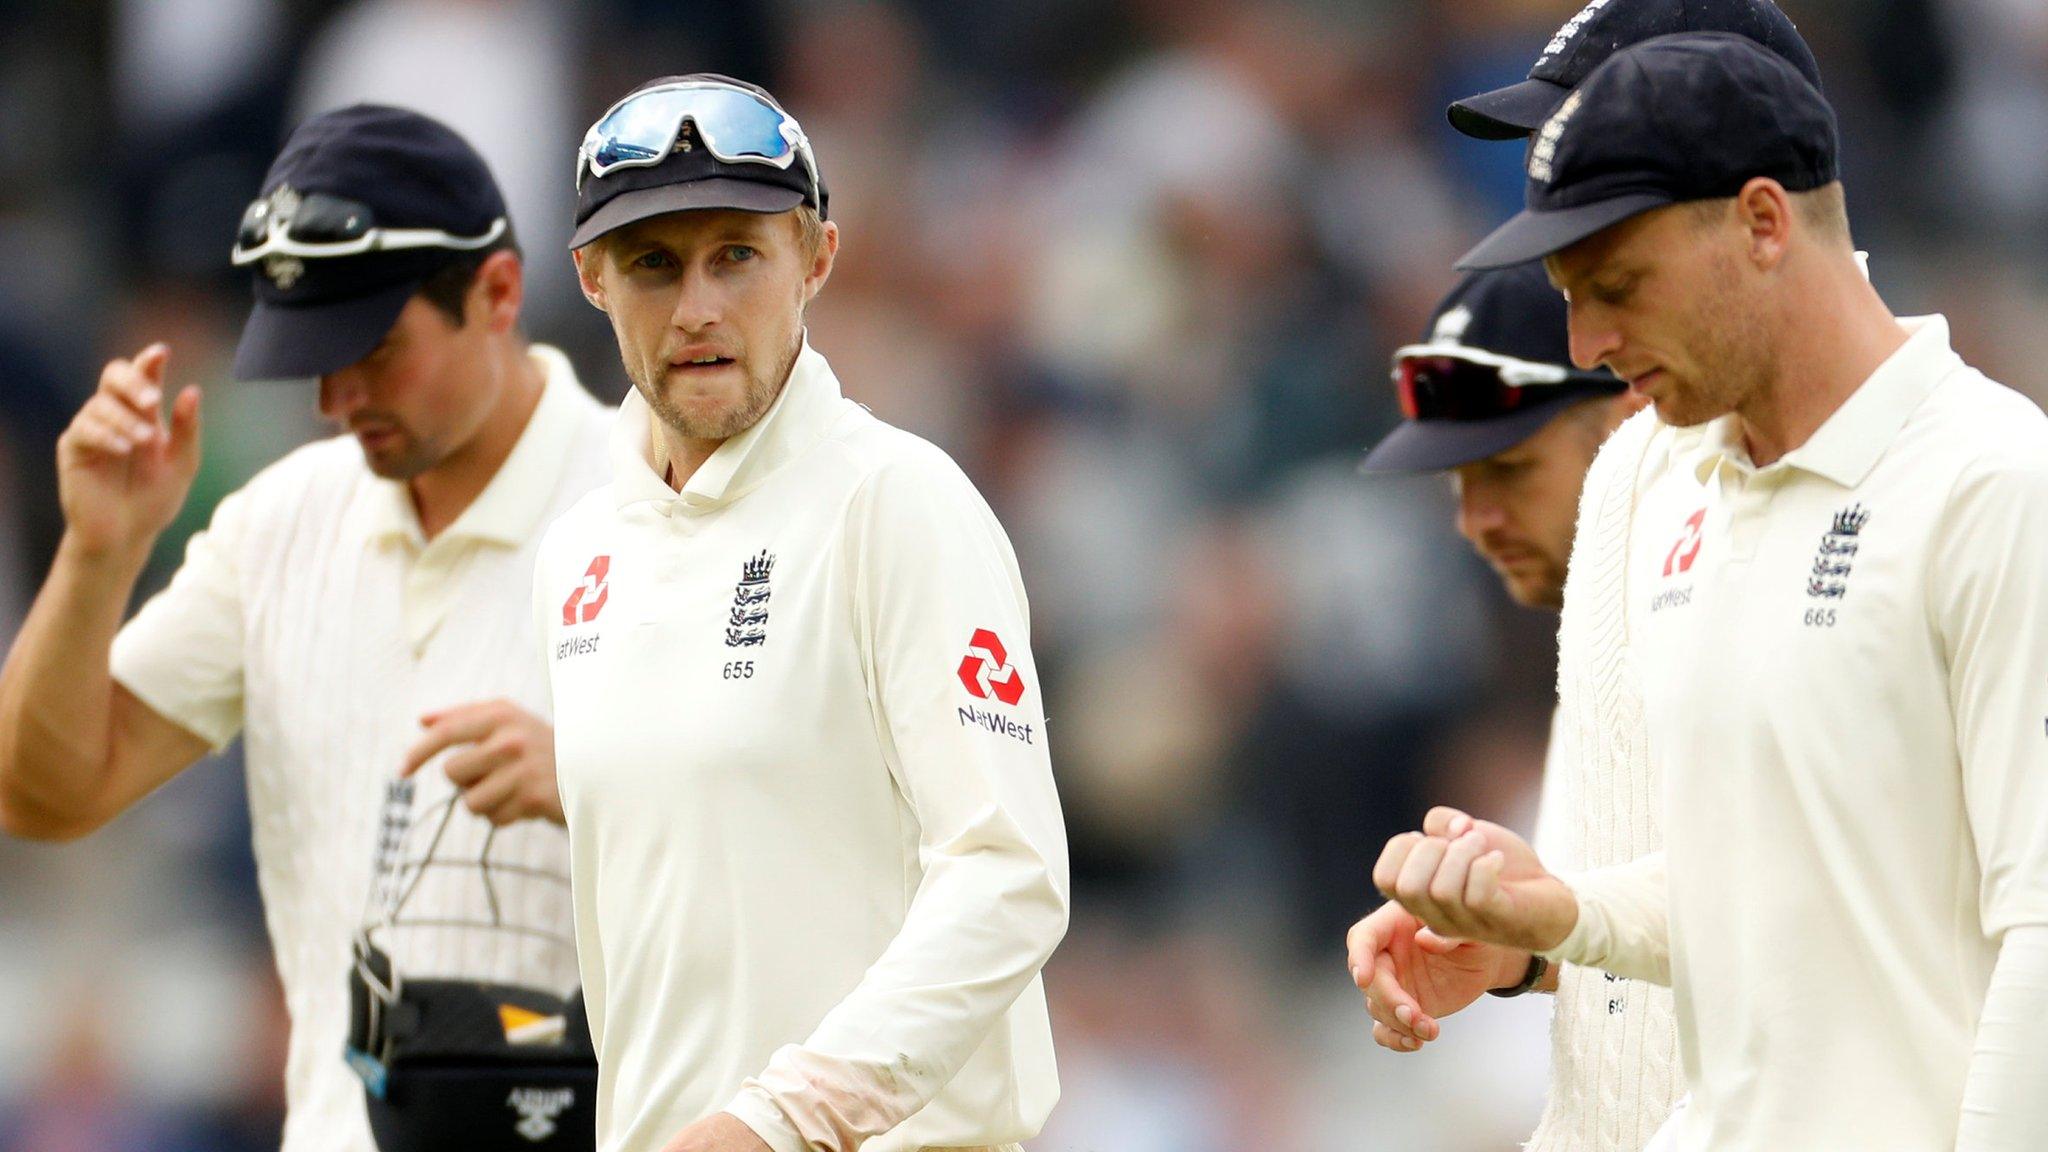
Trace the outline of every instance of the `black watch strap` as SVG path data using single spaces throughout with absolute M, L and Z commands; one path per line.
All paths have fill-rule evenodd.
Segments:
M 1517 997 L 1532 991 L 1547 973 L 1550 967 L 1550 962 L 1540 954 L 1532 954 L 1527 968 L 1521 982 L 1511 987 L 1487 990 L 1489 995 L 1505 998 Z

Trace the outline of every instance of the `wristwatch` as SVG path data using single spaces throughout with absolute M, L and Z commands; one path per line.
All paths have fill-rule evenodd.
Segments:
M 1516 997 L 1532 991 L 1548 972 L 1551 963 L 1540 954 L 1532 954 L 1527 968 L 1521 981 L 1512 987 L 1488 989 L 1489 995 L 1505 998 Z

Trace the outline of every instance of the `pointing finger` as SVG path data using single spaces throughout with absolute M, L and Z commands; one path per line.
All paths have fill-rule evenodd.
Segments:
M 147 351 L 134 361 L 115 360 L 108 363 L 102 372 L 100 391 L 121 401 L 141 415 L 156 416 L 162 399 L 161 379 L 164 361 L 161 355 L 152 358 Z M 152 346 L 153 351 L 161 346 Z

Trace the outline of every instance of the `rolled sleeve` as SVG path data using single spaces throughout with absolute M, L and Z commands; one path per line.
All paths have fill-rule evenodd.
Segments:
M 900 1124 L 924 1106 L 957 1074 L 1045 963 L 1067 927 L 1069 894 L 1066 839 L 1047 749 L 1042 686 L 1031 655 L 1026 600 L 1012 550 L 990 509 L 951 461 L 935 451 L 886 465 L 867 481 L 850 506 L 848 561 L 873 708 L 892 773 L 918 823 L 921 878 L 901 929 L 851 994 L 829 1012 L 804 1044 L 782 1048 L 728 1107 L 776 1149 L 849 1149 Z
M 1950 671 L 1949 687 L 1966 808 L 1980 869 L 1979 914 L 1986 937 L 1996 940 L 2013 927 L 2048 925 L 2048 461 L 2031 459 L 1980 464 L 1958 479 L 1932 556 L 1931 611 L 1946 646 Z
M 191 537 L 178 573 L 118 632 L 109 658 L 113 678 L 153 711 L 206 740 L 217 751 L 230 743 L 243 726 L 245 610 L 237 563 L 248 531 L 249 507 L 246 492 L 237 492 L 220 501 L 207 528 Z

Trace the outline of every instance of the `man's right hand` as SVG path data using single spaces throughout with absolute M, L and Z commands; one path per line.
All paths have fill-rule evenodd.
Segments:
M 1413 1052 L 1440 1035 L 1439 1018 L 1460 1011 L 1490 989 L 1512 987 L 1521 981 L 1527 970 L 1529 953 L 1488 944 L 1455 940 L 1438 935 L 1397 902 L 1390 901 L 1354 925 L 1347 936 L 1348 963 L 1355 982 L 1364 993 L 1376 1043 L 1397 1052 Z
M 191 487 L 200 459 L 199 390 L 189 385 L 176 396 L 167 425 L 162 414 L 163 380 L 170 349 L 161 343 L 150 345 L 131 360 L 115 359 L 104 367 L 98 388 L 58 441 L 59 496 L 66 520 L 68 541 L 88 555 L 140 558 L 175 518 Z
M 1422 832 L 1400 834 L 1389 841 L 1373 871 L 1374 886 L 1440 934 L 1528 951 L 1548 951 L 1567 939 L 1578 918 L 1578 900 L 1570 887 L 1546 869 L 1530 845 L 1512 830 L 1439 806 L 1426 815 Z

